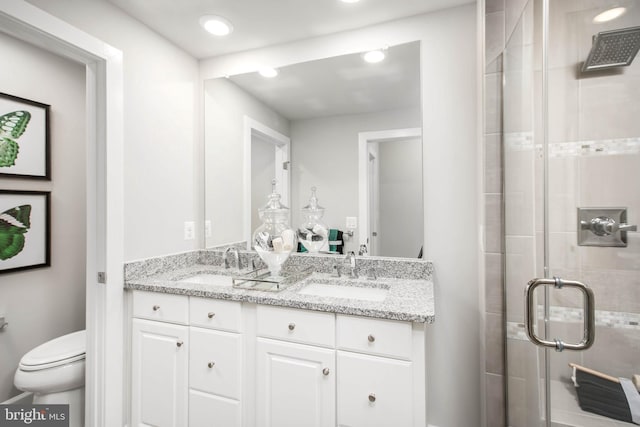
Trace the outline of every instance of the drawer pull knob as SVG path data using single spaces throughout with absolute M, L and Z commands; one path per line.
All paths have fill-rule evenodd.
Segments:
M 209 312 L 207 315 L 209 319 L 212 319 L 215 315 L 215 313 L 213 312 Z
M 153 307 L 153 311 L 158 311 L 160 308 L 160 306 L 158 305 L 154 305 Z
M 182 347 L 183 343 L 183 341 L 177 341 L 176 343 L 177 347 Z
M 372 335 L 368 335 L 368 341 L 372 343 L 375 341 L 375 337 Z
M 209 362 L 208 365 L 209 368 L 213 368 L 215 364 L 215 362 Z
M 296 325 L 294 324 L 296 323 L 291 323 L 288 325 L 288 329 L 291 331 L 293 331 L 294 330 Z
M 374 393 L 370 393 L 368 397 L 368 400 L 371 402 L 375 402 L 376 400 L 376 395 Z
M 329 368 L 324 368 L 322 371 L 323 375 L 328 376 L 330 372 Z

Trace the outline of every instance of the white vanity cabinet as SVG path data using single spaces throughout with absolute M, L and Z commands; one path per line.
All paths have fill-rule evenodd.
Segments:
M 149 425 L 160 426 L 289 427 L 386 427 L 391 426 L 426 427 L 425 324 L 331 313 L 277 306 L 139 291 L 133 291 L 132 350 L 132 426 Z
M 242 427 L 242 407 L 241 402 L 243 371 L 242 367 L 243 357 L 243 350 L 241 330 L 242 321 L 241 310 L 241 303 L 237 302 L 203 298 L 190 297 L 190 321 L 189 334 L 190 338 L 189 373 L 189 427 L 217 426 Z
M 337 425 L 341 427 L 376 427 L 425 425 L 418 412 L 414 413 L 414 407 L 422 407 L 421 401 L 414 396 L 414 364 L 412 342 L 412 323 L 386 320 L 337 315 L 337 369 L 338 373 L 337 386 Z M 424 382 L 424 377 L 415 380 Z
M 266 306 L 257 306 L 256 380 L 256 427 L 297 427 L 302 426 L 335 427 L 336 376 L 334 343 L 335 314 Z
M 154 426 L 183 427 L 187 425 L 187 410 L 189 331 L 186 325 L 188 317 L 188 297 L 142 292 L 134 292 L 133 299 L 132 342 L 132 408 L 132 426 Z

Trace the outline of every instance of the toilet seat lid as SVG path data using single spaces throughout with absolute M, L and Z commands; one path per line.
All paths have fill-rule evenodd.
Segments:
M 84 359 L 86 350 L 86 335 L 85 330 L 82 330 L 56 338 L 44 343 L 25 354 L 20 362 L 20 369 L 27 371 L 31 371 L 54 367 Z

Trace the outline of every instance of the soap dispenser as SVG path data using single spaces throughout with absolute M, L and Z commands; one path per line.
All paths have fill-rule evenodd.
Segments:
M 289 209 L 280 202 L 281 195 L 276 192 L 275 187 L 275 179 L 272 182 L 272 192 L 268 197 L 268 201 L 266 205 L 258 210 L 259 217 L 262 223 L 254 232 L 252 238 L 253 247 L 267 266 L 272 277 L 281 277 L 280 274 L 282 265 L 293 251 L 297 249 L 297 239 L 295 233 L 288 225 Z
M 316 253 L 322 250 L 329 251 L 328 239 L 329 241 L 329 232 L 328 228 L 321 220 L 324 214 L 325 209 L 318 204 L 318 200 L 316 194 L 316 187 L 311 187 L 311 196 L 308 205 L 302 208 L 301 212 L 303 223 L 298 229 L 297 234 L 301 243 L 308 252 L 312 253 Z

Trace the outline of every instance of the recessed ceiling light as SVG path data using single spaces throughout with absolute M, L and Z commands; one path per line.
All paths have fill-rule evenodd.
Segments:
M 259 72 L 260 75 L 266 78 L 272 78 L 277 76 L 278 75 L 278 71 L 275 69 L 267 67 L 260 69 Z
M 609 9 L 599 14 L 593 18 L 593 23 L 601 23 L 610 21 L 615 19 L 623 15 L 626 11 L 626 7 L 617 7 L 615 8 Z
M 385 58 L 385 53 L 381 50 L 375 50 L 367 52 L 366 52 L 363 57 L 366 62 L 371 63 L 377 63 L 383 61 Z
M 212 34 L 218 36 L 225 36 L 229 34 L 233 31 L 233 27 L 230 21 L 225 18 L 218 16 L 210 15 L 206 15 L 201 17 L 199 21 L 201 26 L 207 31 Z

